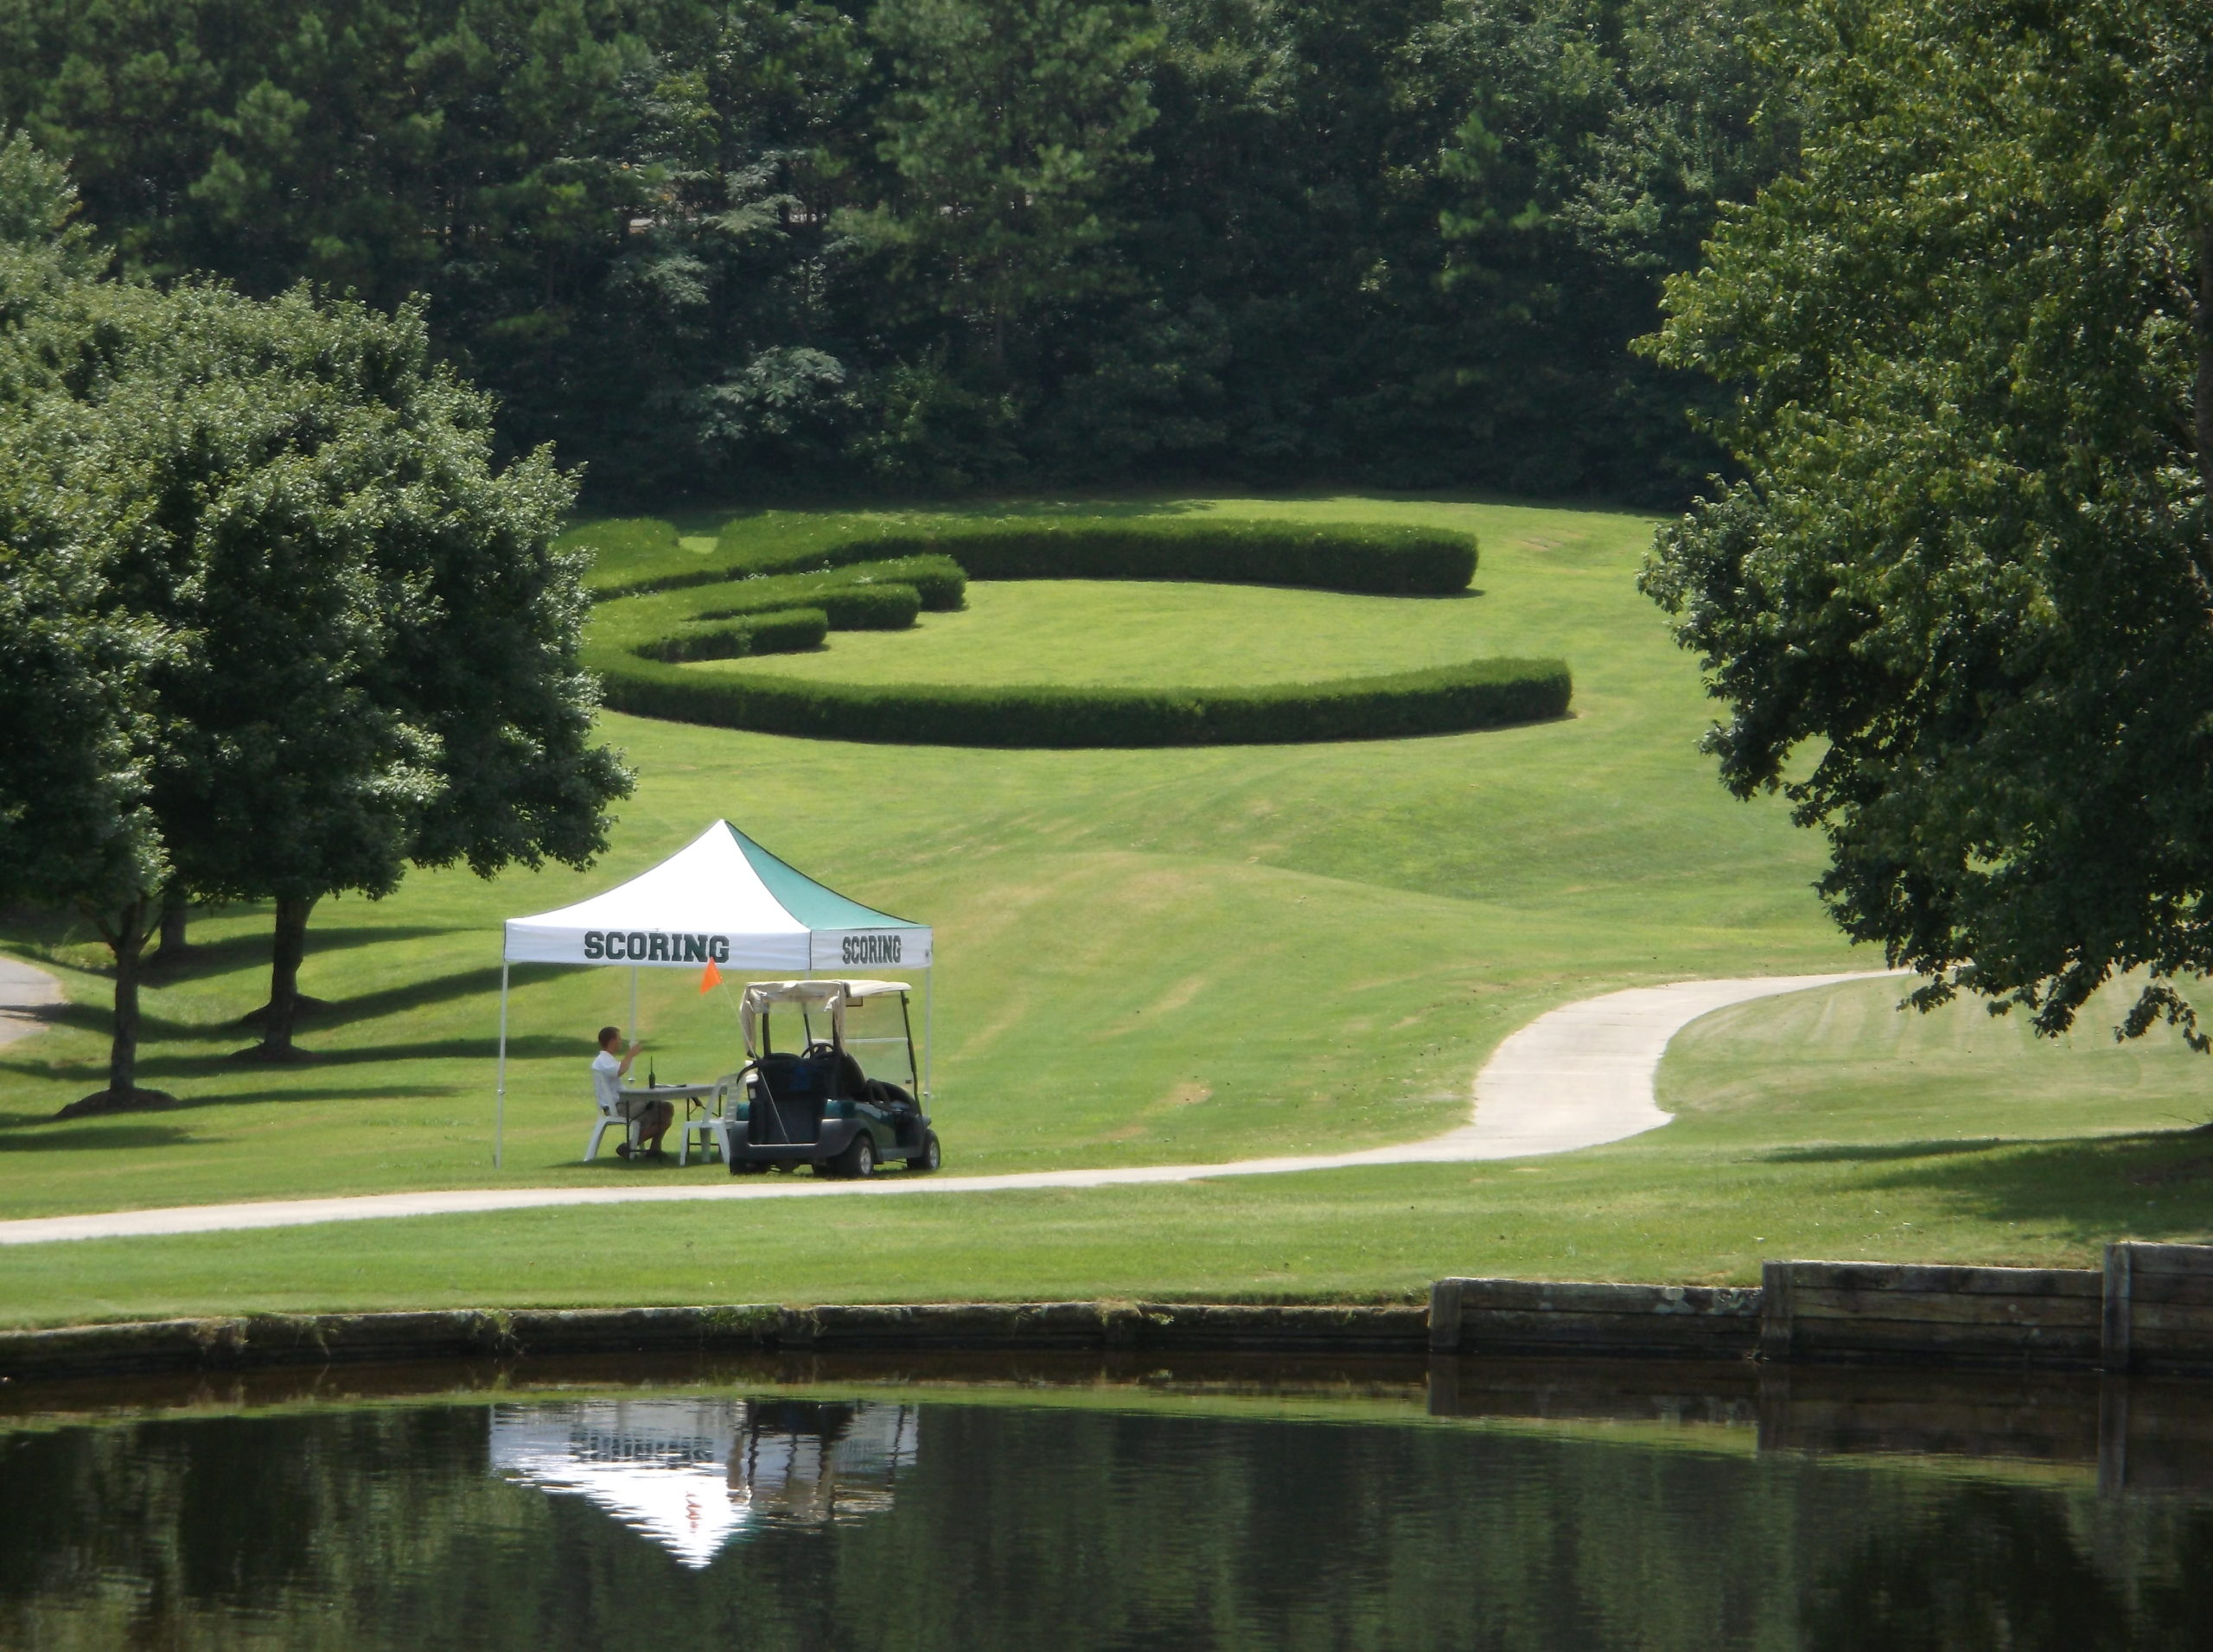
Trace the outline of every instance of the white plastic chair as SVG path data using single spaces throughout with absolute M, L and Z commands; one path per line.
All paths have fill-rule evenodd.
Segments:
M 717 1081 L 708 1111 L 702 1115 L 686 1119 L 679 1145 L 679 1167 L 688 1165 L 688 1157 L 694 1137 L 698 1137 L 704 1161 L 711 1149 L 718 1151 L 724 1164 L 730 1164 L 731 1120 L 729 1104 L 739 1075 L 730 1075 Z
M 625 1119 L 617 1111 L 601 1101 L 598 1105 L 598 1117 L 590 1136 L 584 1158 L 588 1164 L 596 1158 L 606 1132 L 612 1126 L 619 1126 L 623 1130 L 627 1144 L 635 1150 L 638 1143 L 638 1126 L 641 1120 L 635 1119 Z

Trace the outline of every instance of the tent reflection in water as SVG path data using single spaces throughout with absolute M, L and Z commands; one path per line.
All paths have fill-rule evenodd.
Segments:
M 768 1398 L 746 1400 L 665 1400 L 495 1406 L 490 1414 L 489 1463 L 494 1474 L 553 1494 L 579 1496 L 692 1568 L 703 1568 L 741 1532 L 761 1527 L 816 1528 L 857 1520 L 890 1508 L 898 1475 L 915 1463 L 919 1419 L 912 1406 L 871 1402 L 828 1403 Z
M 692 969 L 776 975 L 862 974 L 883 970 L 922 971 L 923 979 L 922 1093 L 929 1094 L 933 938 L 930 927 L 870 909 L 814 881 L 775 856 L 724 820 L 718 820 L 685 849 L 624 883 L 569 907 L 505 922 L 494 1164 L 502 1160 L 509 977 L 517 962 L 631 968 L 630 1036 L 636 1037 L 637 971 L 641 968 Z

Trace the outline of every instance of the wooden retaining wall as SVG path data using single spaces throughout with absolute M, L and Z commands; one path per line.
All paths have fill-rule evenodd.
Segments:
M 2101 1368 L 2113 1372 L 2155 1371 L 2213 1372 L 2213 1247 L 2125 1242 L 2108 1246 L 2102 1275 Z
M 1374 1355 L 1761 1362 L 1772 1368 L 1814 1364 L 1910 1365 L 2213 1375 L 2213 1247 L 2122 1243 L 2110 1247 L 2103 1270 L 1996 1268 L 1802 1261 L 1767 1263 L 1761 1287 L 1608 1285 L 1452 1278 L 1435 1282 L 1428 1305 L 1260 1305 L 1085 1302 L 791 1307 L 774 1304 L 596 1311 L 257 1316 L 0 1333 L 0 1380 L 381 1361 L 648 1353 L 891 1351 L 1263 1353 L 1285 1357 Z
M 1583 1355 L 1679 1359 L 1757 1358 L 1772 1364 L 1860 1363 L 2213 1375 L 2213 1247 L 2124 1242 L 2109 1246 L 2102 1271 L 1808 1261 L 1767 1262 L 1760 1288 L 1583 1285 L 1477 1279 L 1443 1279 L 1432 1287 L 1429 1326 L 1432 1353 L 1543 1356 Z
M 2094 1369 L 2100 1365 L 2102 1280 L 2098 1271 L 1802 1262 L 1770 1262 L 1763 1266 L 1759 1332 L 1759 1355 L 1770 1362 L 1920 1362 Z
M 775 1304 L 612 1310 L 277 1315 L 92 1326 L 0 1334 L 0 1380 L 188 1370 L 237 1371 L 288 1365 L 613 1354 L 814 1353 L 945 1349 L 1011 1353 L 1071 1350 L 1419 1355 L 1425 1345 L 1427 1315 L 1420 1305 L 1283 1305 L 1072 1302 L 1068 1303 L 783 1306 Z
M 1484 1279 L 1446 1279 L 1432 1286 L 1428 1345 L 1433 1353 L 1522 1355 L 1579 1355 L 1705 1359 L 1747 1357 L 1756 1351 L 1759 1336 L 1762 1292 L 1757 1288 L 1550 1283 Z

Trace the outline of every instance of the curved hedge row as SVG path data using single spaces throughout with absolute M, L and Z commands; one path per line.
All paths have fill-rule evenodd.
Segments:
M 985 686 L 844 683 L 686 672 L 680 663 L 813 648 L 828 630 L 903 629 L 922 611 L 962 608 L 967 578 L 1135 578 L 1286 585 L 1368 594 L 1448 595 L 1465 591 L 1477 563 L 1472 536 L 1408 527 L 1150 519 L 1021 520 L 910 519 L 886 533 L 883 518 L 808 519 L 769 532 L 757 517 L 726 526 L 712 567 L 672 567 L 679 543 L 666 523 L 612 523 L 596 547 L 619 564 L 605 568 L 587 664 L 602 674 L 609 707 L 649 717 L 796 736 L 945 745 L 1068 748 L 1287 743 L 1392 737 L 1464 731 L 1565 715 L 1572 692 L 1568 669 L 1560 660 L 1486 660 L 1414 673 L 1264 686 L 1134 688 L 1050 685 Z
M 950 557 L 973 579 L 1057 578 L 1178 580 L 1282 585 L 1366 594 L 1453 595 L 1467 590 L 1479 558 L 1474 536 L 1449 531 L 1381 524 L 1310 526 L 1285 521 L 1093 518 L 978 521 L 966 518 L 941 527 L 926 521 L 914 531 L 859 534 L 835 544 L 782 545 L 757 537 L 749 522 L 727 525 L 717 547 L 725 567 L 771 574 L 934 554 Z
M 1572 697 L 1571 674 L 1562 660 L 1489 659 L 1411 673 L 1248 687 L 1135 688 L 1047 685 L 985 686 L 820 682 L 762 676 L 711 676 L 641 661 L 606 677 L 605 703 L 614 709 L 654 718 L 794 736 L 897 743 L 1030 748 L 1143 747 L 1298 743 L 1399 737 L 1460 732 L 1565 716 Z

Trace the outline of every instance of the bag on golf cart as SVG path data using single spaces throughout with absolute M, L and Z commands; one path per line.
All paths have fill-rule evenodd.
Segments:
M 811 1143 L 820 1138 L 825 1103 L 832 1096 L 838 1075 L 835 1058 L 775 1051 L 757 1057 L 749 1085 L 752 1139 L 765 1144 Z

